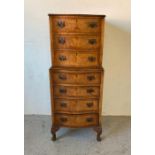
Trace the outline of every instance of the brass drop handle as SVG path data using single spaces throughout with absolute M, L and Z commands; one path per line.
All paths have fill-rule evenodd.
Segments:
M 68 91 L 64 88 L 60 88 L 59 91 L 61 93 L 66 93 Z
M 63 21 L 58 21 L 57 24 L 58 27 L 61 28 L 65 27 L 65 22 Z
M 89 56 L 88 59 L 88 61 L 93 62 L 96 60 L 96 57 L 92 56 Z
M 88 90 L 87 88 L 87 93 L 91 93 L 94 92 L 94 89 L 90 88 Z
M 89 44 L 93 45 L 97 43 L 96 39 L 89 39 L 88 42 Z
M 66 41 L 64 37 L 59 37 L 58 42 L 61 44 L 65 44 Z
M 95 79 L 95 76 L 87 76 L 87 78 L 90 82 L 91 81 Z
M 91 118 L 87 118 L 86 121 L 89 122 L 93 122 L 93 118 L 89 117 Z
M 59 58 L 60 61 L 66 61 L 67 60 L 66 56 L 60 55 Z
M 62 103 L 61 101 L 60 106 L 64 108 L 67 107 L 67 103 L 63 102 Z
M 88 107 L 92 107 L 93 106 L 93 102 L 88 102 L 87 105 Z
M 66 80 L 68 78 L 64 75 L 60 74 L 59 77 L 60 80 Z
M 97 23 L 95 22 L 91 22 L 87 25 L 91 28 L 93 28 L 97 27 Z
M 67 118 L 63 117 L 62 118 L 61 116 L 60 121 L 64 123 L 65 122 L 67 122 Z

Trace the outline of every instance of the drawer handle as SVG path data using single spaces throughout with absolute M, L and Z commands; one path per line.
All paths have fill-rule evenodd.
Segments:
M 97 27 L 97 23 L 96 22 L 92 22 L 87 25 L 91 28 L 93 28 Z
M 92 107 L 93 106 L 93 102 L 88 102 L 87 105 L 87 107 Z
M 61 104 L 60 102 L 60 106 L 64 108 L 67 107 L 67 103 L 62 102 Z
M 61 28 L 65 27 L 65 22 L 63 21 L 58 21 L 57 24 L 58 27 Z
M 87 93 L 91 93 L 94 92 L 94 89 L 90 88 L 88 90 L 87 88 Z
M 89 39 L 88 42 L 89 44 L 93 45 L 97 43 L 96 39 Z
M 62 117 L 61 119 L 60 117 L 60 121 L 63 122 L 67 122 L 67 118 Z
M 88 56 L 88 61 L 93 62 L 96 60 L 96 57 L 90 56 L 89 58 Z
M 60 88 L 59 91 L 61 93 L 66 93 L 68 91 L 66 89 L 62 88 Z
M 60 73 L 59 78 L 59 79 L 64 80 L 66 80 L 67 79 L 65 75 L 61 75 Z
M 59 58 L 60 61 L 66 61 L 67 60 L 66 56 L 60 55 Z
M 95 76 L 87 76 L 87 78 L 90 82 L 91 81 L 95 79 Z
M 87 118 L 86 121 L 89 122 L 93 122 L 93 118 L 89 117 L 91 118 Z
M 60 37 L 58 41 L 60 44 L 65 44 L 65 42 L 66 42 L 64 37 Z

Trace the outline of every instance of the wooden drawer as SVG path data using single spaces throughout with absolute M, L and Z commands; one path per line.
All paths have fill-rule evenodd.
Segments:
M 57 15 L 57 17 L 53 17 L 52 20 L 49 21 L 52 23 L 52 27 L 54 32 L 75 32 L 76 24 L 76 19 L 74 18 L 58 17 Z
M 99 121 L 98 123 L 98 115 L 96 114 L 91 114 L 75 115 L 60 114 L 56 114 L 55 113 L 54 118 L 56 125 L 61 126 L 59 125 L 63 126 L 76 127 L 82 127 L 93 126 L 98 125 Z
M 96 35 L 66 35 L 58 34 L 54 36 L 54 49 L 75 49 L 88 50 L 99 49 L 100 45 L 100 36 Z
M 57 32 L 62 33 L 62 32 L 73 33 L 96 33 L 100 31 L 101 29 L 101 19 L 99 18 L 91 18 L 85 17 L 81 18 L 73 17 L 68 18 L 66 17 L 54 17 L 53 20 L 53 31 L 59 33 Z
M 96 51 L 90 52 L 85 52 L 65 51 L 61 52 L 59 51 L 55 51 L 54 56 L 53 62 L 53 66 L 60 67 L 96 67 L 100 65 L 99 54 L 99 52 L 94 52 Z
M 77 70 L 70 72 L 65 71 L 57 70 L 59 71 L 54 71 L 53 74 L 53 82 L 56 84 L 100 84 L 101 78 L 101 72 L 87 72 L 89 71 L 84 72 L 76 71 Z
M 54 88 L 54 95 L 57 97 L 98 97 L 100 94 L 100 87 L 96 86 L 65 86 L 55 85 Z
M 85 100 L 79 99 L 81 100 L 67 99 L 55 99 L 54 102 L 55 111 L 58 112 L 76 113 L 89 112 L 96 112 L 98 111 L 98 107 L 99 105 L 98 100 L 94 99 L 89 100 Z

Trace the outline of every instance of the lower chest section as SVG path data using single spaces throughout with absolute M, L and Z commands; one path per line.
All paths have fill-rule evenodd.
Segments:
M 66 69 L 54 68 L 50 70 L 51 96 L 52 100 L 51 102 L 52 106 L 53 118 L 53 123 L 58 126 L 78 127 L 97 126 L 99 122 L 99 115 L 101 106 L 100 102 L 101 98 L 102 83 L 103 75 L 103 71 L 100 69 Z

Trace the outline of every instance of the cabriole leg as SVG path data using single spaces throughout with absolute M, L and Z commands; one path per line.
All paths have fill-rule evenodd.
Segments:
M 52 126 L 51 129 L 52 138 L 51 139 L 52 141 L 56 141 L 56 133 L 59 129 L 59 127 L 57 126 Z
M 101 141 L 101 137 L 100 137 L 102 133 L 102 129 L 101 126 L 96 126 L 95 128 L 94 126 L 94 131 L 98 132 L 97 133 L 97 138 L 96 136 L 97 141 Z

